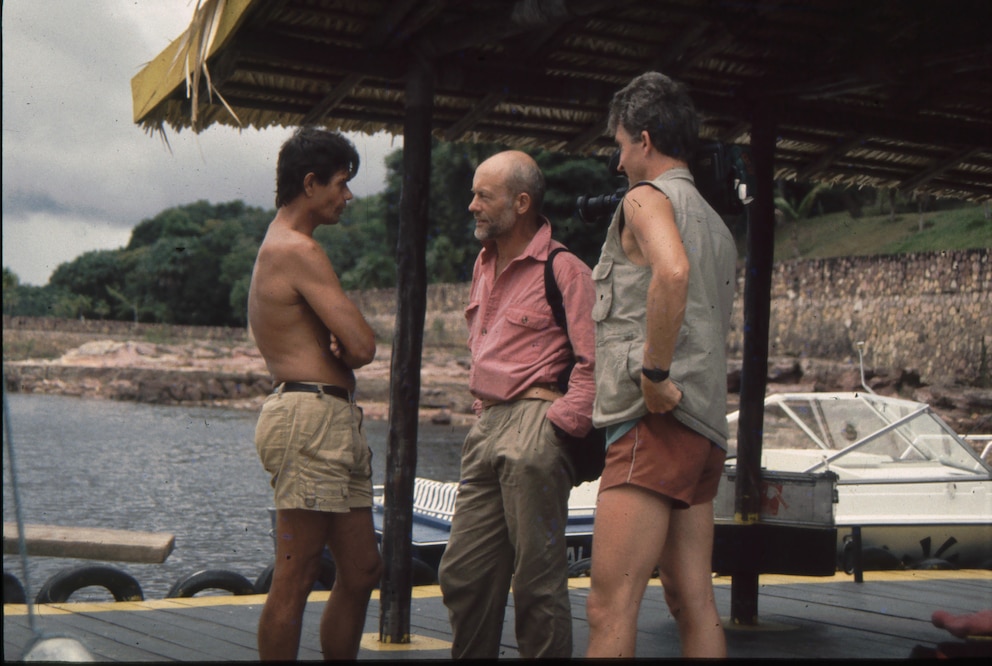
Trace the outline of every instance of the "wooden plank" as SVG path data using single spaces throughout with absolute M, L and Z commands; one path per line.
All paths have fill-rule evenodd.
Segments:
M 972 603 L 992 593 L 988 572 L 975 572 L 974 578 L 964 579 L 961 572 L 948 572 L 945 579 L 935 572 L 895 572 L 883 580 L 861 585 L 846 581 L 787 583 L 784 577 L 766 577 L 779 582 L 762 584 L 758 627 L 727 627 L 728 654 L 732 658 L 906 659 L 915 645 L 934 645 L 954 638 L 928 621 L 932 609 L 953 607 L 965 584 L 974 588 Z M 43 632 L 76 636 L 101 661 L 175 660 L 251 660 L 256 657 L 255 636 L 262 599 L 226 596 L 147 602 L 40 606 Z M 662 588 L 654 582 L 647 589 L 638 622 L 637 655 L 643 658 L 680 658 L 677 625 L 665 606 Z M 438 591 L 434 597 L 418 596 L 412 618 L 419 634 L 450 642 L 447 614 Z M 25 606 L 6 606 L 4 614 L 5 659 L 16 658 L 31 635 Z M 320 659 L 318 632 L 327 592 L 312 594 L 305 613 L 300 659 Z M 582 657 L 588 642 L 588 627 L 584 611 L 587 589 L 570 588 L 573 622 L 574 657 Z M 519 657 L 514 630 L 514 603 L 511 595 L 502 640 L 502 656 Z M 411 649 L 384 654 L 394 660 L 447 659 L 450 649 Z M 732 587 L 721 583 L 713 589 L 722 618 L 731 606 Z M 377 632 L 377 604 L 371 603 L 367 614 L 365 634 Z M 381 658 L 385 655 L 364 645 L 359 658 Z
M 144 563 L 163 563 L 173 550 L 175 539 L 174 534 L 88 527 L 74 527 L 24 524 L 25 545 L 28 555 Z M 18 532 L 16 522 L 3 522 L 3 553 L 16 555 L 19 551 Z
M 159 635 L 132 628 L 132 623 L 137 619 L 146 617 L 142 611 L 134 612 L 81 614 L 74 616 L 58 616 L 59 622 L 69 626 L 71 617 L 78 632 L 85 632 L 86 638 L 80 641 L 101 660 L 127 662 L 172 660 L 201 662 L 209 659 L 210 655 L 186 642 L 184 635 Z
M 151 613 L 129 613 L 120 617 L 120 622 L 135 632 L 169 639 L 188 648 L 202 653 L 201 661 L 254 661 L 258 659 L 256 627 L 260 610 L 259 606 L 235 606 L 226 611 L 211 606 L 206 614 L 194 615 L 189 612 L 164 610 Z

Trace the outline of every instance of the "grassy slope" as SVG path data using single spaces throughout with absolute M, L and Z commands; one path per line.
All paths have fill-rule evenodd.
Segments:
M 877 215 L 869 213 L 855 220 L 847 211 L 807 219 L 800 223 L 799 232 L 800 257 L 796 257 L 793 240 L 794 223 L 785 223 L 776 230 L 775 261 L 784 261 L 845 256 L 880 255 L 992 247 L 992 219 L 986 219 L 982 205 L 969 205 L 956 209 L 923 213 L 923 230 L 920 232 L 920 216 L 915 213 L 903 213 L 891 218 L 888 213 Z

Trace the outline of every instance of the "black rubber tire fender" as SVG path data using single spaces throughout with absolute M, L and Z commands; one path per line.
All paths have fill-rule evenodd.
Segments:
M 591 567 L 591 558 L 583 558 L 572 563 L 568 568 L 568 578 L 587 577 L 590 575 Z
M 177 581 L 167 593 L 166 598 L 185 598 L 192 597 L 202 591 L 210 589 L 227 591 L 237 596 L 255 594 L 255 586 L 246 578 L 240 574 L 228 570 L 210 569 L 200 571 Z
M 412 561 L 411 572 L 412 586 L 419 586 L 434 585 L 438 583 L 437 573 L 432 567 L 422 560 L 413 557 Z
M 41 588 L 36 598 L 36 604 L 66 603 L 73 593 L 86 587 L 97 586 L 107 589 L 117 602 L 128 601 L 142 601 L 144 597 L 140 586 L 136 579 L 129 574 L 119 569 L 103 565 L 86 565 L 75 568 L 63 570 L 50 577 Z
M 320 561 L 320 567 L 317 580 L 314 585 L 313 590 L 331 590 L 336 579 L 336 564 L 332 558 L 325 554 Z
M 317 579 L 314 584 L 313 590 L 330 590 L 333 586 L 334 581 L 336 577 L 336 567 L 332 559 L 326 557 L 321 559 L 320 566 L 320 572 Z M 254 589 L 256 594 L 266 594 L 270 591 L 274 570 L 274 563 L 270 563 L 258 576 L 254 584 Z
M 274 563 L 271 563 L 266 566 L 256 579 L 254 586 L 254 590 L 256 594 L 267 594 L 271 586 L 274 569 Z
M 4 571 L 3 576 L 3 604 L 26 604 L 26 593 L 20 581 L 11 573 Z

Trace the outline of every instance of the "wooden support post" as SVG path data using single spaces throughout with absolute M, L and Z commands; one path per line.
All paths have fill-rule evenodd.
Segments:
M 389 398 L 390 402 L 384 499 L 385 505 L 382 542 L 384 570 L 380 591 L 380 641 L 388 643 L 409 643 L 412 582 L 412 505 L 417 456 L 417 440 L 423 336 L 426 307 L 426 240 L 427 236 L 434 74 L 432 65 L 420 57 L 412 57 L 406 85 L 406 115 L 404 129 L 403 169 L 397 249 L 398 305 L 392 351 Z
M 735 492 L 735 519 L 745 526 L 754 525 L 760 517 L 761 461 L 764 402 L 767 380 L 771 283 L 774 249 L 774 213 L 773 166 L 775 142 L 775 123 L 767 107 L 758 106 L 754 111 L 751 130 L 751 153 L 757 183 L 754 201 L 751 205 L 747 234 L 747 251 L 743 310 L 744 316 L 743 354 L 738 429 L 737 482 Z M 758 563 L 750 546 L 754 540 L 744 537 L 742 559 L 755 565 L 750 570 L 733 575 L 731 585 L 731 618 L 734 624 L 751 625 L 757 624 L 758 578 Z
M 864 571 L 863 566 L 862 539 L 862 529 L 860 525 L 852 527 L 853 568 L 854 577 L 855 583 L 863 583 L 864 579 L 863 575 Z

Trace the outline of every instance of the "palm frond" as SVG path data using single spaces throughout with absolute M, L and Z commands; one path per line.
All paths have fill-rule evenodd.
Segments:
M 212 102 L 215 95 L 239 125 L 243 125 L 234 110 L 227 102 L 213 84 L 207 63 L 227 4 L 226 0 L 197 0 L 190 25 L 181 37 L 172 66 L 175 67 L 180 61 L 183 65 L 186 85 L 186 95 L 191 104 L 191 120 L 195 129 L 197 122 L 201 82 L 205 83 L 208 101 Z

